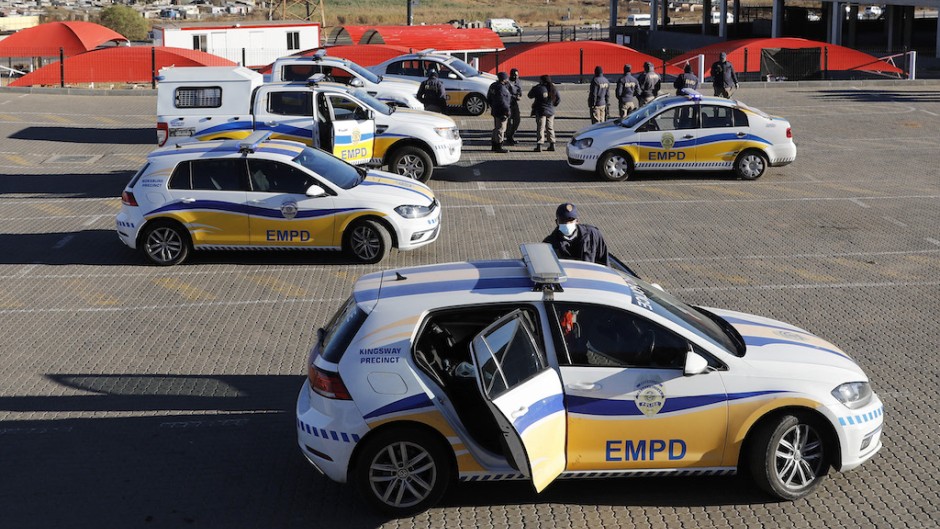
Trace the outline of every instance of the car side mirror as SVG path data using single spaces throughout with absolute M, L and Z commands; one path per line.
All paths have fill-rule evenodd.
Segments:
M 698 375 L 706 372 L 709 366 L 707 359 L 690 349 L 686 356 L 684 370 L 684 375 L 689 376 Z
M 354 77 L 352 77 L 349 82 L 349 86 L 360 88 L 364 86 L 364 84 L 361 79 Z
M 447 78 L 449 79 L 456 80 L 460 78 L 455 73 L 451 72 L 447 74 Z
M 309 187 L 306 192 L 306 195 L 313 198 L 325 196 L 327 195 L 327 192 L 319 185 L 314 184 Z

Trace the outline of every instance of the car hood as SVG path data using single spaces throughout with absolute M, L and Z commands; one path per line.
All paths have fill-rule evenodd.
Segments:
M 790 373 L 796 378 L 807 379 L 824 379 L 831 380 L 834 371 L 841 371 L 843 376 L 847 376 L 853 380 L 867 380 L 865 374 L 852 358 L 835 345 L 801 328 L 776 320 L 738 312 L 709 308 L 708 310 L 723 318 L 741 334 L 747 347 L 744 359 L 750 364 L 764 371 L 778 375 Z
M 411 80 L 401 79 L 395 79 L 383 77 L 381 81 L 377 86 L 384 91 L 394 91 L 400 93 L 407 93 L 413 96 L 416 94 L 420 86 L 420 83 Z
M 596 132 L 600 131 L 605 132 L 609 130 L 612 131 L 626 131 L 630 130 L 623 127 L 618 124 L 613 120 L 598 123 L 579 130 L 572 138 L 577 138 L 584 134 L 591 132 Z
M 370 202 L 381 202 L 389 204 L 394 208 L 399 205 L 408 205 L 429 206 L 435 200 L 433 191 L 427 186 L 410 178 L 383 171 L 370 170 L 364 180 L 354 188 L 359 199 Z
M 456 122 L 451 118 L 435 112 L 405 108 L 398 108 L 389 116 L 377 116 L 377 118 L 382 117 L 386 123 L 381 123 L 393 127 L 396 123 L 436 127 L 434 128 L 452 127 L 456 127 Z

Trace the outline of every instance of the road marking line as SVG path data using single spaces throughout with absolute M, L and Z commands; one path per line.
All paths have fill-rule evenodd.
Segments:
M 36 268 L 38 265 L 34 263 L 35 264 L 30 264 L 26 266 L 19 271 L 13 276 L 19 278 L 24 277 L 29 274 L 32 270 Z
M 785 263 L 777 262 L 770 262 L 769 266 L 772 270 L 783 273 L 791 273 L 805 279 L 822 283 L 838 281 L 840 279 L 830 275 L 814 272 L 801 268 L 796 267 Z
M 935 113 L 923 109 L 919 109 L 923 112 L 932 116 L 938 117 L 939 115 Z
M 97 222 L 98 220 L 107 215 L 96 215 L 91 218 L 83 224 L 83 225 L 87 227 L 91 226 Z
M 855 198 L 850 198 L 849 201 L 863 208 L 870 208 L 870 206 L 860 200 Z
M 510 259 L 512 258 L 509 251 L 501 251 L 501 253 L 500 254 L 502 259 Z
M 669 190 L 651 187 L 648 187 L 641 190 L 643 191 L 668 198 L 676 199 L 681 200 L 686 200 L 692 198 L 691 196 L 687 194 Z
M 74 124 L 75 122 L 57 115 L 51 114 L 41 114 L 41 116 L 45 117 L 52 121 L 60 123 L 70 124 Z
M 160 278 L 151 280 L 153 284 L 175 291 L 184 298 L 195 301 L 202 300 L 213 300 L 217 298 L 214 295 L 202 289 L 174 278 Z
M 880 282 L 858 283 L 802 284 L 763 285 L 753 286 L 709 287 L 668 288 L 668 292 L 711 292 L 734 291 L 771 290 L 788 290 L 807 289 L 830 288 L 871 288 L 875 287 L 886 288 L 920 286 L 940 286 L 940 281 L 927 281 L 925 282 Z
M 909 226 L 905 223 L 891 217 L 886 216 L 882 217 L 889 222 L 896 225 L 900 227 L 906 227 Z
M 30 162 L 21 156 L 14 154 L 5 154 L 4 157 L 8 160 L 19 166 L 28 166 L 32 165 Z
M 687 272 L 697 274 L 701 276 L 708 277 L 728 282 L 734 284 L 745 285 L 751 282 L 745 277 L 738 275 L 727 275 L 717 271 L 712 268 L 706 267 L 692 263 L 684 262 L 679 264 L 680 267 Z
M 936 240 L 938 239 L 930 238 L 929 238 L 924 239 L 928 242 L 937 246 L 940 246 L 940 241 Z
M 481 198 L 475 195 L 470 194 L 457 191 L 442 190 L 437 193 L 442 194 L 475 203 L 477 208 L 478 206 L 486 204 L 493 204 L 493 201 Z M 447 206 L 451 208 L 456 206 L 450 205 Z
M 40 203 L 38 204 L 33 204 L 33 207 L 51 215 L 60 216 L 71 216 L 72 211 L 66 208 L 45 203 Z
M 98 306 L 114 306 L 120 304 L 120 299 L 106 293 L 97 290 L 93 284 L 86 279 L 80 278 L 67 281 L 66 283 L 78 297 L 82 299 L 91 305 Z
M 510 191 L 514 194 L 529 198 L 543 203 L 554 204 L 560 200 L 555 196 L 524 190 L 517 190 Z
M 593 196 L 610 200 L 620 200 L 625 199 L 630 197 L 609 192 L 593 189 L 575 189 L 575 192 L 586 195 Z
M 728 188 L 719 187 L 711 187 L 710 190 L 720 194 L 724 194 L 737 197 L 744 198 L 754 198 L 758 197 L 755 194 Z
M 71 234 L 65 236 L 55 243 L 52 248 L 57 250 L 62 248 L 68 244 L 75 236 Z
M 0 120 L 6 121 L 19 122 L 23 122 L 23 119 L 7 114 L 0 114 Z
M 832 260 L 838 264 L 847 268 L 861 271 L 869 275 L 877 274 L 896 279 L 905 279 L 910 280 L 919 278 L 888 269 L 883 266 L 876 266 L 872 264 L 855 261 L 844 258 L 836 258 Z
M 291 303 L 335 303 L 349 298 L 332 298 L 306 299 L 302 298 L 286 299 L 281 298 L 268 300 L 233 301 L 229 302 L 223 301 L 192 303 L 155 305 L 123 307 L 70 308 L 24 309 L 0 309 L 0 314 L 63 313 L 90 312 L 111 312 L 137 310 L 162 310 L 195 308 L 261 305 L 267 305 Z
M 93 119 L 100 122 L 107 124 L 120 124 L 122 123 L 118 121 L 107 117 L 101 116 L 94 116 Z
M 248 276 L 249 280 L 269 289 L 289 297 L 296 297 L 309 296 L 310 292 L 302 287 L 283 281 L 274 277 L 266 276 Z
M 491 205 L 486 205 L 485 207 L 484 205 L 484 210 L 487 216 L 495 217 L 495 210 L 493 206 Z

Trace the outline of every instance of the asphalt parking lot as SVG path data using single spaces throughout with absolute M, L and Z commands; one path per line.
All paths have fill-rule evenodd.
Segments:
M 790 118 L 799 150 L 797 162 L 745 183 L 725 174 L 679 173 L 609 184 L 568 170 L 562 142 L 588 123 L 584 89 L 565 88 L 557 125 L 560 150 L 533 154 L 534 119 L 523 120 L 522 145 L 506 156 L 489 153 L 489 119 L 457 117 L 466 144 L 460 165 L 437 172 L 431 185 L 445 206 L 441 238 L 434 245 L 370 266 L 351 265 L 337 253 L 199 252 L 187 265 L 155 268 L 119 243 L 113 225 L 121 190 L 153 147 L 155 97 L 85 96 L 0 92 L 0 519 L 1 527 L 223 527 L 227 528 L 386 527 L 940 527 L 940 412 L 940 178 L 940 84 L 871 83 L 862 85 L 743 87 L 736 95 L 754 107 Z M 451 488 L 441 505 L 412 519 L 388 520 L 368 512 L 350 487 L 335 484 L 308 467 L 295 444 L 293 405 L 303 379 L 308 348 L 359 275 L 388 267 L 518 255 L 518 243 L 541 240 L 550 230 L 555 205 L 575 201 L 585 222 L 601 227 L 614 254 L 686 301 L 769 316 L 801 326 L 838 344 L 863 366 L 885 405 L 884 449 L 856 471 L 832 475 L 817 492 L 795 503 L 772 503 L 739 478 L 643 478 L 555 483 L 539 496 L 525 483 L 462 484 Z

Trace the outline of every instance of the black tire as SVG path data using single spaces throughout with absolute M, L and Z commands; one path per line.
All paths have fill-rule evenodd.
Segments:
M 755 149 L 748 149 L 739 154 L 734 163 L 734 172 L 740 178 L 746 180 L 754 180 L 761 177 L 765 172 L 768 166 L 768 160 L 766 155 L 760 151 Z
M 404 146 L 395 150 L 389 160 L 388 168 L 390 172 L 404 176 L 423 182 L 429 181 L 433 172 L 433 162 L 429 154 L 424 150 L 416 146 Z
M 397 517 L 414 515 L 430 508 L 441 499 L 453 477 L 452 459 L 448 453 L 449 448 L 442 441 L 419 429 L 399 428 L 382 431 L 367 439 L 359 450 L 352 474 L 354 484 L 366 502 L 373 508 L 381 512 Z
M 364 264 L 373 264 L 379 262 L 389 255 L 391 244 L 391 238 L 387 229 L 380 222 L 373 220 L 363 220 L 354 223 L 347 228 L 344 238 L 344 247 L 348 254 L 357 261 Z
M 805 496 L 818 486 L 828 472 L 829 466 L 826 441 L 821 428 L 814 422 L 798 415 L 786 415 L 774 420 L 767 421 L 759 426 L 749 450 L 747 465 L 754 480 L 761 489 L 777 498 L 792 501 Z
M 190 253 L 191 243 L 188 232 L 179 224 L 167 221 L 155 221 L 148 224 L 140 240 L 139 248 L 147 259 L 152 263 L 161 266 L 171 266 L 183 263 Z
M 472 93 L 465 97 L 463 104 L 465 111 L 472 116 L 478 116 L 483 114 L 487 108 L 487 103 L 485 97 L 480 94 Z
M 625 152 L 621 150 L 612 150 L 605 153 L 600 157 L 596 170 L 598 175 L 602 178 L 609 181 L 623 181 L 631 178 L 634 170 L 633 162 L 629 155 Z

